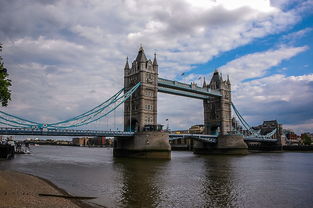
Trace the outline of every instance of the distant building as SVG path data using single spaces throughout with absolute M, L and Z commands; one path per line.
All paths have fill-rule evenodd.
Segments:
M 194 125 L 190 128 L 189 129 L 189 133 L 192 134 L 203 134 L 204 132 L 204 125 Z
M 84 137 L 80 137 L 82 138 L 73 138 L 72 141 L 73 145 L 80 146 L 88 146 L 89 140 L 90 139 L 92 138 Z
M 284 130 L 284 134 L 286 135 L 286 144 L 289 145 L 299 145 L 300 141 L 300 139 L 298 135 L 296 134 L 291 130 Z
M 89 137 L 73 138 L 72 141 L 73 145 L 80 146 L 108 146 L 112 145 L 113 142 L 111 138 L 109 139 L 103 136 L 98 136 L 100 137 Z
M 268 121 L 264 121 L 263 124 L 255 127 L 252 127 L 256 130 L 260 130 L 260 134 L 263 135 L 265 135 L 275 130 L 276 128 L 276 130 L 275 134 L 270 138 L 274 139 L 278 139 L 278 144 L 284 145 L 285 141 L 282 138 L 283 133 L 282 130 L 282 125 L 277 122 L 277 120 L 272 120 Z

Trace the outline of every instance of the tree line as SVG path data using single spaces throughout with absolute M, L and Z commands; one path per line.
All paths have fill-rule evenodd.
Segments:
M 11 81 L 8 77 L 8 72 L 6 68 L 4 67 L 4 63 L 1 55 L 2 49 L 2 45 L 0 42 L 0 105 L 4 107 L 8 105 L 8 103 L 11 99 L 11 93 L 10 89 L 9 89 L 11 85 Z

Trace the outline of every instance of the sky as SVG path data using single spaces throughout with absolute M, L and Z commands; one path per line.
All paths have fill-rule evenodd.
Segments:
M 252 125 L 259 125 L 265 120 L 277 120 L 286 129 L 292 129 L 297 133 L 313 131 L 313 0 L 173 0 L 169 1 L 159 0 L 117 0 L 113 1 L 103 0 L 0 0 L 0 41 L 3 45 L 2 56 L 12 82 L 12 100 L 6 108 L 0 106 L 0 110 L 31 120 L 46 123 L 57 122 L 80 114 L 103 102 L 123 87 L 123 70 L 127 56 L 133 62 L 142 43 L 147 58 L 152 59 L 156 52 L 159 66 L 159 77 L 188 83 L 195 82 L 201 86 L 204 80 L 209 81 L 215 69 L 220 70 L 225 80 L 228 74 L 232 84 L 232 100 L 248 123 Z M 203 124 L 203 105 L 201 100 L 193 99 L 158 93 L 158 123 L 165 125 L 169 124 L 171 129 L 186 129 L 195 124 Z M 112 113 L 110 117 L 98 122 L 91 128 L 114 129 L 123 129 L 123 108 L 119 107 L 117 112 Z

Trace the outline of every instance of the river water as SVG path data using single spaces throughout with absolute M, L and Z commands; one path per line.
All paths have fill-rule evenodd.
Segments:
M 280 208 L 297 207 L 302 208 L 313 207 L 313 153 L 261 153 L 244 156 L 223 156 L 219 155 L 201 156 L 195 155 L 191 152 L 173 151 L 171 160 L 164 161 L 160 160 L 151 160 L 120 158 L 113 158 L 112 148 L 97 148 L 50 146 L 40 146 L 31 148 L 32 154 L 28 155 L 17 155 L 12 161 L 0 161 L 0 169 L 11 169 L 36 175 L 47 179 L 74 195 L 92 196 L 99 197 L 91 202 L 108 207 L 245 207 L 271 207 Z

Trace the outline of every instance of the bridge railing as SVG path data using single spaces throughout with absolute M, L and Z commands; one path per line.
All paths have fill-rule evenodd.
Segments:
M 0 127 L 0 135 L 20 135 L 24 134 L 29 135 L 37 135 L 58 136 L 80 136 L 78 135 L 85 136 L 131 136 L 135 133 L 134 132 L 114 131 L 93 130 L 85 130 L 65 129 L 42 129 L 22 128 L 8 128 Z

